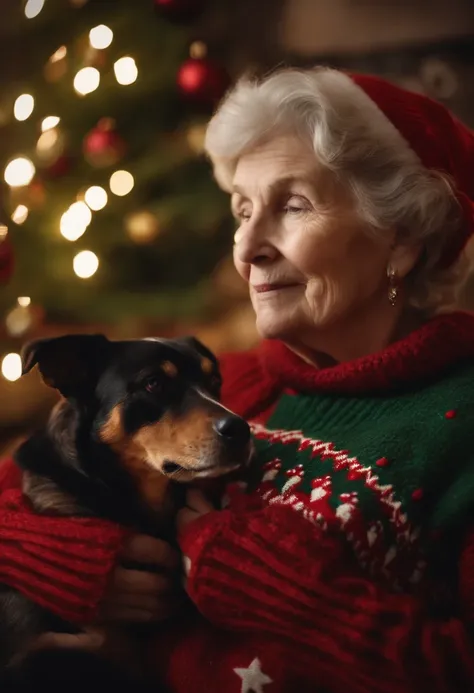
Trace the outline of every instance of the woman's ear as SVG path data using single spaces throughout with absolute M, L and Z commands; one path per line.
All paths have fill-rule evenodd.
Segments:
M 423 245 L 420 243 L 415 245 L 399 244 L 394 244 L 389 257 L 389 265 L 395 269 L 400 278 L 405 278 L 417 264 L 423 250 Z

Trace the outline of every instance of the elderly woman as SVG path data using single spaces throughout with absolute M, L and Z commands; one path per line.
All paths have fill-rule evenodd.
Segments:
M 234 248 L 235 266 L 248 285 L 262 342 L 253 352 L 223 356 L 223 403 L 252 421 L 256 452 L 256 480 L 227 485 L 224 510 L 214 510 L 196 490 L 177 520 L 189 594 L 200 613 L 166 628 L 166 636 L 153 644 L 152 659 L 174 692 L 278 693 L 291 690 L 332 693 L 466 693 L 474 688 L 474 455 L 470 450 L 474 417 L 474 318 L 453 309 L 469 268 L 463 249 L 474 228 L 474 136 L 442 106 L 377 79 L 328 69 L 282 70 L 260 81 L 241 81 L 226 97 L 209 125 L 206 144 L 219 184 L 229 192 L 238 226 Z M 86 624 L 103 612 L 129 620 L 163 615 L 168 581 L 112 567 L 123 537 L 119 529 L 105 523 L 37 518 L 5 492 L 1 519 L 0 578 L 65 616 Z M 172 556 L 162 543 L 137 537 L 128 548 L 128 554 L 159 565 L 172 565 Z

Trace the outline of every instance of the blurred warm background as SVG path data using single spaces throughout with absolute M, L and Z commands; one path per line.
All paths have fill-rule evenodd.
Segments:
M 0 262 L 0 451 L 5 452 L 24 431 L 45 417 L 55 396 L 33 374 L 19 379 L 19 349 L 27 340 L 70 332 L 104 332 L 113 338 L 194 333 L 216 351 L 250 347 L 257 339 L 245 290 L 231 265 L 232 223 L 225 196 L 217 189 L 202 151 L 205 126 L 214 107 L 230 83 L 243 72 L 261 73 L 278 65 L 323 63 L 387 76 L 405 86 L 438 98 L 474 127 L 474 2 L 468 0 L 170 0 L 2 0 L 0 31 L 0 173 L 1 177 Z M 474 287 L 464 296 L 467 308 L 474 304 Z

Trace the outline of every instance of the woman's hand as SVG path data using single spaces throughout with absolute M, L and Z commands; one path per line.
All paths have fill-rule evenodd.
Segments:
M 177 514 L 176 526 L 178 538 L 193 524 L 199 519 L 216 510 L 214 506 L 209 502 L 201 491 L 196 489 L 191 489 L 186 496 L 186 506 Z M 184 576 L 183 585 L 188 592 L 188 578 L 191 568 L 191 561 L 186 554 L 183 557 Z
M 114 569 L 108 589 L 102 602 L 99 617 L 105 623 L 119 622 L 128 623 L 160 622 L 172 616 L 180 607 L 184 596 L 180 578 L 180 554 L 164 541 L 145 535 L 134 535 L 126 544 L 120 557 L 120 562 Z M 146 566 L 153 566 L 157 571 L 131 569 L 123 566 L 131 563 Z
M 202 492 L 196 489 L 191 489 L 186 496 L 186 506 L 178 513 L 177 520 L 177 527 L 178 533 L 182 531 L 190 524 L 202 516 L 207 514 L 215 509 L 205 497 Z
M 183 590 L 181 560 L 179 553 L 164 541 L 144 535 L 135 535 L 125 545 L 119 563 L 113 571 L 110 584 L 102 603 L 99 617 L 101 622 L 110 623 L 118 622 L 131 623 L 161 622 L 174 615 L 182 604 L 185 594 Z M 187 494 L 187 506 L 178 514 L 177 523 L 178 531 L 201 516 L 213 510 L 212 506 L 200 491 L 192 490 Z M 155 567 L 156 571 L 133 569 L 125 567 L 129 563 Z
M 185 594 L 183 590 L 180 554 L 164 541 L 144 535 L 134 535 L 126 544 L 120 557 L 120 563 L 114 568 L 109 586 L 100 608 L 99 621 L 105 623 L 142 623 L 163 621 L 174 615 L 182 605 Z M 177 525 L 179 531 L 198 518 L 214 509 L 199 490 L 191 490 L 187 496 L 187 506 L 178 514 Z M 130 563 L 155 567 L 156 571 L 133 569 L 124 566 Z
M 132 633 L 125 628 L 121 628 L 114 625 L 108 628 L 88 628 L 82 632 L 74 634 L 48 632 L 43 634 L 30 645 L 27 654 L 45 650 L 63 650 L 88 652 L 99 656 L 102 661 L 115 666 L 113 670 L 118 676 L 131 674 L 135 677 L 141 677 L 144 673 L 143 643 Z M 76 660 L 72 659 L 71 663 L 76 664 Z M 80 658 L 77 662 L 81 663 Z

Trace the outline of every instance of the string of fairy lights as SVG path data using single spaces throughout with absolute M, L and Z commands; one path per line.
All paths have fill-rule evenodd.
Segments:
M 85 234 L 94 216 L 108 204 L 110 196 L 124 197 L 132 191 L 135 185 L 133 173 L 117 167 L 125 145 L 114 129 L 114 122 L 109 118 L 102 118 L 84 140 L 84 156 L 93 166 L 117 168 L 102 185 L 92 185 L 79 191 L 59 218 L 58 231 L 64 240 L 73 244 Z M 46 169 L 59 163 L 66 149 L 60 114 L 38 114 L 39 135 L 32 159 L 20 152 L 6 163 L 3 174 L 5 182 L 11 191 L 12 203 L 11 220 L 17 225 L 23 224 L 34 211 L 34 188 L 37 174 L 35 165 Z M 93 63 L 81 68 L 73 76 L 68 75 L 69 47 L 63 44 L 49 57 L 44 69 L 44 77 L 50 82 L 72 78 L 72 85 L 78 97 L 85 98 L 100 87 L 102 65 L 106 64 L 105 53 L 114 40 L 113 30 L 104 24 L 90 27 L 84 42 L 84 53 L 87 61 Z M 207 59 L 207 46 L 201 41 L 192 41 L 188 58 L 180 67 L 177 76 L 177 87 L 187 98 L 208 102 L 220 98 L 228 84 L 228 75 L 223 67 Z M 150 243 L 161 230 L 156 216 L 147 210 L 139 210 L 125 217 L 124 223 L 128 234 L 135 243 Z M 5 321 L 8 334 L 14 338 L 24 337 L 32 323 L 32 302 L 29 296 L 19 296 Z M 83 249 L 72 257 L 72 270 L 80 280 L 88 280 L 99 270 L 100 259 L 92 249 Z M 129 55 L 123 55 L 112 62 L 113 74 L 118 85 L 125 87 L 137 81 L 139 72 L 135 59 Z M 37 110 L 34 94 L 22 92 L 14 101 L 12 109 L 15 120 L 22 122 L 34 117 Z M 186 143 L 191 153 L 199 155 L 203 152 L 205 124 L 197 121 L 186 130 Z M 0 369 L 4 379 L 14 382 L 21 377 L 21 359 L 18 353 L 5 354 L 1 362 Z M 24 14 L 27 20 L 32 20 L 43 11 L 46 0 L 24 0 Z M 154 0 L 155 6 L 165 13 L 175 4 L 180 5 L 179 0 Z M 79 8 L 89 0 L 68 0 L 75 7 Z M 8 234 L 8 228 L 0 223 L 0 239 Z M 23 191 L 31 191 L 31 197 L 23 196 Z M 196 0 L 196 7 L 203 5 L 202 0 Z
M 78 193 L 77 197 L 63 213 L 59 223 L 59 232 L 65 240 L 73 243 L 83 236 L 92 220 L 93 214 L 103 209 L 108 204 L 109 194 L 121 197 L 128 195 L 133 189 L 135 182 L 132 173 L 126 170 L 116 170 L 108 180 L 108 192 L 105 187 L 94 185 Z M 37 171 L 32 159 L 19 154 L 8 162 L 4 170 L 4 180 L 11 189 L 25 188 L 32 182 Z M 36 145 L 36 151 L 39 156 L 55 146 L 60 136 L 58 128 L 61 121 L 60 116 L 51 114 L 43 118 L 40 125 L 41 133 Z M 89 66 L 78 70 L 73 79 L 73 86 L 78 96 L 85 97 L 100 87 L 101 75 L 97 68 Z M 91 277 L 97 272 L 100 262 L 96 253 L 91 250 L 82 250 L 73 257 L 72 268 L 77 277 L 85 280 Z M 117 83 L 122 86 L 132 85 L 137 79 L 138 69 L 135 60 L 130 56 L 121 56 L 112 66 Z M 113 32 L 107 25 L 101 24 L 91 28 L 88 35 L 90 47 L 98 51 L 104 50 L 110 46 L 114 37 Z M 33 94 L 23 93 L 18 96 L 13 105 L 13 116 L 18 122 L 27 121 L 35 112 L 35 100 Z M 21 377 L 22 368 L 20 354 L 12 352 L 5 355 L 1 363 L 1 371 L 4 378 L 12 383 Z M 27 0 L 24 9 L 26 19 L 33 19 L 39 15 L 45 5 L 45 0 Z M 26 221 L 30 211 L 26 204 L 18 204 L 10 217 L 15 224 L 20 225 Z M 17 298 L 17 304 L 12 314 L 16 311 L 15 320 L 17 329 L 21 311 L 27 311 L 31 303 L 31 297 L 23 296 Z M 50 58 L 51 65 L 65 59 L 68 50 L 66 46 L 62 46 Z

